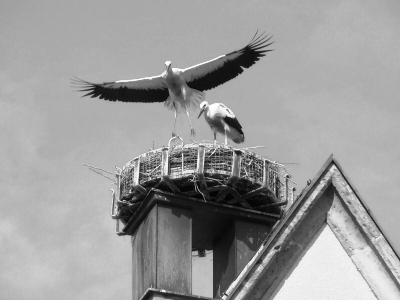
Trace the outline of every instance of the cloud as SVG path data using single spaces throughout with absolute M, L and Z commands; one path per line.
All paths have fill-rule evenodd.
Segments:
M 0 90 L 0 121 L 2 140 L 7 143 L 1 143 L 0 150 L 3 154 L 5 151 L 8 155 L 2 157 L 7 167 L 6 171 L 11 171 L 37 160 L 37 149 L 45 136 L 45 120 L 44 115 L 35 104 L 33 87 L 34 83 L 27 81 L 26 82 L 20 81 L 21 82 L 12 81 L 8 76 L 3 73 L 0 77 L 3 86 Z
M 2 279 L 0 289 L 4 299 L 19 298 L 34 298 L 53 286 L 63 281 L 62 273 L 65 266 L 62 261 L 57 259 L 60 255 L 59 250 L 53 248 L 43 252 L 33 236 L 41 233 L 41 226 L 37 227 L 35 223 L 26 224 L 27 220 L 40 217 L 34 208 L 36 199 L 40 199 L 41 191 L 45 190 L 44 185 L 49 178 L 48 174 L 53 170 L 51 164 L 40 156 L 38 149 L 44 142 L 46 138 L 46 121 L 45 114 L 40 110 L 35 102 L 34 91 L 38 84 L 37 79 L 14 81 L 3 72 L 0 76 L 2 83 L 0 91 L 0 126 L 1 130 L 0 157 L 2 169 L 0 189 L 3 198 L 1 202 L 0 223 L 1 262 L 2 268 L 0 275 Z M 13 290 L 13 295 L 6 294 L 9 290 Z M 34 228 L 40 231 L 35 232 Z
M 352 65 L 364 62 L 370 65 L 375 61 L 380 64 L 384 64 L 388 68 L 393 68 L 400 63 L 400 52 L 395 50 L 400 49 L 399 34 L 395 27 L 399 25 L 397 16 L 391 14 L 390 10 L 376 2 L 354 1 L 342 1 L 335 7 L 326 11 L 324 20 L 314 31 L 306 43 L 313 49 L 313 57 L 334 64 L 341 62 Z
M 2 269 L 0 273 L 0 294 L 2 294 L 2 299 L 17 299 L 36 298 L 47 290 L 51 289 L 65 280 L 63 274 L 66 267 L 65 262 L 55 258 L 61 256 L 58 250 L 49 250 L 44 252 L 40 251 L 34 243 L 29 238 L 22 234 L 23 230 L 18 226 L 18 220 L 10 218 L 0 220 L 0 244 L 2 256 L 1 260 Z M 7 294 L 10 290 L 14 294 Z
M 114 247 L 105 247 L 99 250 L 98 245 L 104 243 L 104 238 L 99 242 L 101 238 L 83 226 L 74 239 L 70 240 L 68 244 L 62 243 L 44 247 L 35 242 L 35 237 L 31 238 L 23 233 L 27 231 L 21 228 L 17 219 L 13 218 L 8 218 L 0 220 L 0 242 L 1 254 L 0 263 L 2 267 L 0 274 L 0 299 L 43 299 L 51 295 L 62 293 L 57 299 L 89 299 L 91 294 L 95 294 L 100 297 L 95 299 L 109 299 L 114 296 L 125 292 L 131 278 L 122 272 L 118 272 L 119 266 L 124 265 L 124 255 L 127 249 L 129 253 L 129 241 L 125 239 L 115 243 L 120 256 L 115 259 L 114 254 L 108 251 Z M 107 261 L 112 264 L 115 260 L 119 261 L 113 266 L 103 263 Z M 125 251 L 120 251 L 121 247 L 125 248 Z M 38 234 L 46 234 L 45 231 Z M 77 292 L 80 288 L 81 292 Z M 116 239 L 116 236 L 111 236 Z
M 105 155 L 109 156 L 116 142 L 110 141 L 108 148 L 98 149 L 98 143 L 83 144 L 67 153 L 59 153 L 49 158 L 42 155 L 42 148 L 55 141 L 49 140 L 47 116 L 35 98 L 40 79 L 15 81 L 3 73 L 0 78 L 4 84 L 0 89 L 0 129 L 1 138 L 6 143 L 0 143 L 0 158 L 2 167 L 0 186 L 3 201 L 0 202 L 0 266 L 0 294 L 2 299 L 44 299 L 63 291 L 58 299 L 83 299 L 94 290 L 102 291 L 103 299 L 108 295 L 117 294 L 116 290 L 121 289 L 121 282 L 127 286 L 124 272 L 116 276 L 121 266 L 126 266 L 126 258 L 130 256 L 129 239 L 117 237 L 113 231 L 113 222 L 109 216 L 110 196 L 109 190 L 112 186 L 106 181 L 82 167 L 81 159 L 89 163 Z M 78 297 L 79 289 L 86 296 Z M 108 292 L 98 286 L 108 287 Z M 113 255 L 116 251 L 121 255 Z

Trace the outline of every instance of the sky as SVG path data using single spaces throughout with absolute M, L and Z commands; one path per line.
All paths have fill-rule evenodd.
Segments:
M 249 42 L 257 30 L 273 35 L 273 51 L 235 79 L 206 93 L 209 103 L 222 102 L 235 112 L 247 139 L 242 147 L 261 146 L 256 152 L 287 164 L 299 191 L 316 175 L 330 155 L 334 155 L 396 249 L 400 252 L 400 236 L 398 228 L 400 177 L 398 170 L 400 159 L 400 1 L 347 0 L 343 1 L 105 1 L 15 1 L 1 0 L 0 5 L 0 188 L 0 299 L 112 299 L 131 299 L 131 254 L 130 237 L 117 237 L 110 211 L 112 182 L 89 171 L 82 162 L 111 171 L 147 151 L 153 145 L 158 148 L 168 144 L 173 123 L 173 113 L 165 109 L 162 103 L 152 104 L 115 103 L 97 99 L 85 98 L 71 87 L 70 79 L 74 76 L 93 82 L 99 82 L 159 75 L 165 70 L 164 61 L 171 60 L 174 67 L 185 68 L 243 47 Z M 191 113 L 198 140 L 212 139 L 213 135 L 205 121 Z M 177 123 L 177 132 L 188 143 L 190 130 L 186 116 L 180 114 Z M 201 294 L 210 277 L 194 270 L 195 292 Z M 212 257 L 208 256 L 199 265 L 210 265 Z

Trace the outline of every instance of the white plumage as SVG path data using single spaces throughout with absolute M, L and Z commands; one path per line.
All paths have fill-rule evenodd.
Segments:
M 232 111 L 223 104 L 221 103 L 215 103 L 210 105 L 206 100 L 199 105 L 201 110 L 198 119 L 204 111 L 205 121 L 209 124 L 211 129 L 214 133 L 214 145 L 216 145 L 216 133 L 219 132 L 225 136 L 225 143 L 227 146 L 227 138 L 229 138 L 236 143 L 240 143 L 244 142 L 245 137 L 243 132 L 242 127 Z
M 250 42 L 250 43 L 239 50 L 231 52 L 200 64 L 184 69 L 173 68 L 170 61 L 165 62 L 166 70 L 161 75 L 129 80 L 121 80 L 113 82 L 93 83 L 76 78 L 72 79 L 73 84 L 78 85 L 80 91 L 88 92 L 84 96 L 96 97 L 111 101 L 134 102 L 144 102 L 148 103 L 161 102 L 165 102 L 165 106 L 170 109 L 175 111 L 175 118 L 173 130 L 173 136 L 175 131 L 176 116 L 179 111 L 179 106 L 185 110 L 189 120 L 191 128 L 191 135 L 195 135 L 187 107 L 192 105 L 196 107 L 205 97 L 204 91 L 214 88 L 234 78 L 243 72 L 243 68 L 248 68 L 252 65 L 268 52 L 273 51 L 265 48 L 273 43 L 267 43 L 271 37 L 256 34 Z

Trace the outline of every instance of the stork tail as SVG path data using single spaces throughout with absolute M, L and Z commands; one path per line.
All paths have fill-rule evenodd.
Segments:
M 205 97 L 205 93 L 201 91 L 194 89 L 189 88 L 189 89 L 187 92 L 187 107 L 189 108 L 198 109 L 201 102 L 204 101 Z
M 164 104 L 164 106 L 170 110 L 174 110 L 176 108 L 177 112 L 179 113 L 183 111 L 185 111 L 184 105 L 186 105 L 187 109 L 198 109 L 200 104 L 205 98 L 205 93 L 201 91 L 187 87 L 186 88 L 186 102 L 182 103 L 182 98 L 179 99 L 177 96 L 174 101 L 170 95 L 167 99 Z M 174 106 L 174 102 L 176 102 L 175 107 Z M 180 102 L 180 105 L 176 104 Z

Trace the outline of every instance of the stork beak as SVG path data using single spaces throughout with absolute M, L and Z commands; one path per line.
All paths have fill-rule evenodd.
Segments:
M 202 109 L 199 114 L 198 117 L 199 119 L 200 117 L 204 111 L 206 109 Z

